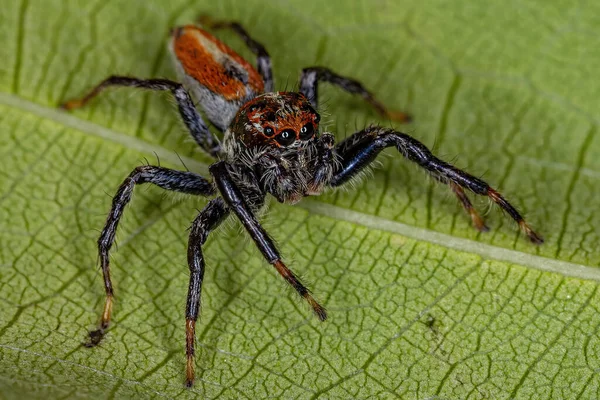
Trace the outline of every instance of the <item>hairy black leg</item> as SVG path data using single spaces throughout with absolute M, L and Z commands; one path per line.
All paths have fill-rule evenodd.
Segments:
M 216 185 L 218 189 L 230 210 L 234 212 L 254 241 L 256 245 L 268 262 L 273 265 L 281 276 L 296 290 L 298 294 L 308 302 L 317 316 L 322 322 L 327 318 L 326 311 L 313 297 L 310 291 L 304 286 L 296 275 L 282 262 L 280 254 L 273 241 L 268 234 L 262 227 L 233 180 L 225 162 L 218 162 L 210 166 L 210 173 L 214 177 Z
M 198 215 L 193 222 L 190 229 L 187 258 L 190 271 L 190 276 L 186 307 L 186 386 L 191 387 L 194 381 L 195 326 L 200 310 L 201 291 L 205 268 L 205 263 L 201 247 L 205 243 L 210 232 L 219 226 L 224 219 L 228 216 L 229 212 L 222 198 L 216 198 L 211 201 Z
M 98 329 L 90 332 L 88 341 L 84 345 L 88 347 L 93 347 L 101 341 L 110 322 L 113 298 L 114 295 L 109 266 L 109 252 L 113 244 L 117 228 L 125 207 L 130 202 L 135 184 L 151 183 L 168 190 L 196 195 L 207 196 L 215 194 L 215 189 L 211 183 L 202 177 L 191 172 L 183 172 L 155 166 L 140 166 L 133 170 L 120 186 L 112 201 L 112 206 L 107 218 L 105 225 L 98 240 L 98 250 L 104 281 L 106 296 L 104 308 Z
M 533 243 L 541 244 L 544 240 L 528 226 L 519 212 L 498 192 L 482 180 L 471 175 L 434 156 L 427 147 L 409 135 L 385 128 L 375 127 L 370 127 L 353 135 L 336 146 L 336 152 L 340 155 L 341 163 L 330 183 L 331 186 L 339 186 L 345 183 L 371 163 L 383 149 L 394 146 L 405 157 L 426 170 L 437 179 L 449 184 L 469 212 L 472 207 L 462 188 L 467 189 L 479 195 L 487 196 L 511 216 L 519 225 Z
M 304 94 L 316 109 L 318 106 L 318 82 L 328 82 L 333 84 L 350 93 L 357 94 L 364 98 L 370 104 L 374 107 L 379 114 L 383 116 L 399 122 L 411 122 L 411 117 L 406 113 L 388 110 L 384 105 L 375 98 L 373 94 L 369 91 L 359 82 L 353 79 L 342 76 L 324 67 L 311 67 L 303 69 L 300 80 L 300 93 Z
M 110 87 L 131 87 L 157 91 L 170 91 L 174 96 L 182 119 L 194 140 L 207 152 L 213 156 L 219 155 L 221 148 L 218 140 L 212 135 L 204 121 L 196 109 L 192 100 L 189 94 L 181 84 L 170 80 L 162 79 L 140 79 L 131 77 L 119 76 L 110 76 L 95 87 L 83 97 L 71 100 L 61 104 L 60 107 L 66 110 L 70 110 L 82 107 L 89 101 L 95 97 L 103 90 Z
M 202 26 L 214 29 L 220 29 L 229 28 L 239 35 L 248 47 L 257 57 L 257 69 L 264 81 L 264 90 L 266 93 L 274 91 L 274 82 L 272 72 L 272 66 L 270 57 L 264 46 L 260 43 L 254 40 L 242 26 L 238 22 L 232 21 L 213 20 L 210 16 L 203 15 L 198 18 L 198 20 Z

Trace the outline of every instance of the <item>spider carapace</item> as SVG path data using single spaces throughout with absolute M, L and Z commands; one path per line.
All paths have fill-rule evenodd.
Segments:
M 488 229 L 466 195 L 466 190 L 489 198 L 512 217 L 533 243 L 542 243 L 542 238 L 533 231 L 515 208 L 504 197 L 485 182 L 437 158 L 420 142 L 408 135 L 389 128 L 371 127 L 358 131 L 336 145 L 332 134 L 319 131 L 318 84 L 328 82 L 344 90 L 362 96 L 382 117 L 402 122 L 410 121 L 406 113 L 388 111 L 361 83 L 322 67 L 303 68 L 297 92 L 275 92 L 270 59 L 264 47 L 256 41 L 236 22 L 216 21 L 201 17 L 201 27 L 191 25 L 172 29 L 169 46 L 181 83 L 164 79 L 143 79 L 121 76 L 110 76 L 82 97 L 62 104 L 63 108 L 69 110 L 80 107 L 107 87 L 126 86 L 158 91 L 170 91 L 175 99 L 183 122 L 198 145 L 217 160 L 210 168 L 211 181 L 195 173 L 147 165 L 135 168 L 119 187 L 98 242 L 99 254 L 104 280 L 106 299 L 98 329 L 91 331 L 86 346 L 93 347 L 101 341 L 110 323 L 113 300 L 113 288 L 109 272 L 109 256 L 119 221 L 136 185 L 148 182 L 167 190 L 202 196 L 215 196 L 196 217 L 190 228 L 187 256 L 190 272 L 186 309 L 186 385 L 191 386 L 194 381 L 194 349 L 195 327 L 199 312 L 205 264 L 201 248 L 210 232 L 232 214 L 239 219 L 265 258 L 311 307 L 320 320 L 326 320 L 326 312 L 297 277 L 284 263 L 273 241 L 260 224 L 256 216 L 269 193 L 281 202 L 295 203 L 305 196 L 320 194 L 324 189 L 338 187 L 354 179 L 387 147 L 396 148 L 399 154 L 420 167 L 438 181 L 449 186 L 470 216 L 475 227 L 483 232 Z M 256 69 L 234 51 L 204 29 L 226 28 L 235 31 L 257 57 Z M 221 140 L 211 133 L 195 106 L 189 92 L 195 97 L 206 117 L 223 136 Z

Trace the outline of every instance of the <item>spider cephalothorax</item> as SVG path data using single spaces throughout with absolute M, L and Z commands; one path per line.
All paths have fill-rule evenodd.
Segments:
M 253 170 L 264 190 L 272 194 L 281 202 L 295 203 L 305 196 L 320 194 L 326 181 L 333 172 L 332 154 L 333 138 L 330 134 L 318 135 L 318 126 L 320 117 L 304 94 L 293 92 L 273 92 L 258 96 L 241 107 L 224 136 L 224 152 L 229 162 L 240 163 Z
M 320 117 L 303 94 L 294 92 L 274 92 L 258 96 L 244 105 L 238 112 L 225 135 L 225 141 L 234 139 L 241 142 L 246 148 L 262 146 L 285 148 L 301 147 L 313 138 L 317 132 Z
M 238 23 L 215 21 L 203 17 L 203 24 L 215 28 L 229 28 L 235 31 L 257 56 L 257 69 L 228 47 L 202 28 L 190 25 L 173 29 L 169 46 L 182 84 L 169 80 L 112 76 L 103 81 L 84 97 L 64 103 L 61 107 L 68 109 L 79 108 L 108 86 L 125 86 L 171 91 L 177 103 L 182 120 L 199 146 L 218 161 L 210 166 L 211 181 L 191 172 L 146 165 L 135 168 L 118 189 L 104 228 L 98 240 L 98 246 L 106 293 L 104 309 L 98 329 L 91 332 L 86 346 L 94 346 L 99 343 L 109 325 L 112 310 L 113 290 L 109 270 L 109 251 L 113 244 L 117 227 L 136 184 L 151 183 L 167 190 L 203 196 L 218 196 L 207 204 L 194 220 L 190 229 L 188 248 L 190 276 L 186 308 L 186 383 L 190 387 L 194 380 L 194 348 L 195 326 L 200 310 L 201 290 L 205 267 L 202 246 L 211 232 L 233 213 L 241 222 L 265 258 L 311 307 L 320 320 L 326 320 L 326 312 L 291 270 L 286 267 L 274 242 L 260 224 L 256 215 L 265 203 L 266 195 L 271 194 L 281 202 L 294 203 L 306 196 L 319 194 L 327 187 L 334 188 L 343 185 L 359 175 L 385 148 L 392 147 L 408 160 L 415 163 L 436 180 L 449 186 L 470 216 L 475 227 L 481 231 L 488 230 L 464 190 L 487 197 L 510 215 L 533 243 L 542 243 L 542 238 L 533 231 L 515 208 L 497 191 L 483 181 L 437 158 L 420 142 L 408 135 L 391 129 L 372 127 L 361 130 L 335 145 L 332 133 L 318 133 L 319 122 L 317 89 L 319 82 L 328 82 L 362 97 L 384 116 L 404 122 L 410 120 L 405 113 L 390 112 L 367 90 L 358 82 L 322 67 L 305 68 L 302 72 L 298 92 L 274 92 L 270 58 L 264 47 L 250 37 Z M 222 142 L 212 134 L 193 103 L 188 90 L 194 94 L 206 116 L 224 135 Z

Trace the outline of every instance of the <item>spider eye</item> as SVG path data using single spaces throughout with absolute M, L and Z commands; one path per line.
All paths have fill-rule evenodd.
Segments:
M 307 140 L 312 138 L 314 134 L 314 127 L 312 123 L 308 123 L 301 128 L 300 133 L 300 139 L 303 140 Z
M 274 135 L 275 132 L 273 128 L 269 127 L 265 127 L 264 129 L 264 133 L 265 135 L 270 137 Z
M 280 134 L 275 137 L 275 139 L 280 145 L 284 146 L 288 146 L 292 144 L 296 139 L 296 135 L 294 131 L 290 129 L 289 129 L 282 131 Z
M 319 123 L 320 121 L 320 115 L 316 113 L 315 114 L 314 121 L 315 123 Z

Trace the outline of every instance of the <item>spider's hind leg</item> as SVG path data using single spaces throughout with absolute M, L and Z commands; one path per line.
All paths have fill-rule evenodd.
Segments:
M 303 69 L 300 80 L 300 87 L 299 91 L 309 99 L 314 108 L 318 108 L 318 86 L 319 82 L 328 82 L 333 84 L 350 93 L 357 94 L 374 107 L 377 112 L 382 116 L 398 122 L 409 122 L 413 119 L 407 113 L 396 111 L 390 111 L 368 90 L 359 82 L 353 79 L 342 76 L 325 67 L 310 67 Z
M 274 82 L 272 72 L 272 65 L 270 56 L 263 45 L 252 38 L 241 24 L 235 21 L 215 20 L 207 15 L 202 15 L 198 18 L 198 22 L 204 27 L 214 29 L 230 29 L 236 33 L 245 43 L 248 47 L 257 57 L 257 69 L 264 81 L 264 91 L 268 93 L 274 91 Z
M 97 85 L 85 95 L 82 97 L 70 100 L 61 104 L 60 107 L 66 110 L 73 110 L 84 106 L 101 92 L 110 87 L 132 87 L 155 91 L 170 91 L 173 95 L 177 103 L 180 114 L 183 121 L 194 140 L 208 153 L 214 156 L 218 155 L 221 151 L 221 147 L 218 140 L 212 135 L 204 121 L 196 109 L 192 100 L 189 94 L 181 84 L 167 79 L 142 79 L 124 76 L 110 76 Z

